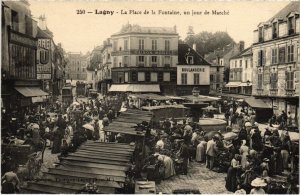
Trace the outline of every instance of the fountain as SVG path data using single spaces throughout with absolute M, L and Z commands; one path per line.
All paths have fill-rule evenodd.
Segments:
M 203 114 L 203 108 L 207 107 L 209 104 L 204 102 L 203 99 L 199 98 L 200 90 L 196 87 L 194 87 L 192 92 L 193 96 L 192 101 L 191 103 L 184 103 L 183 105 L 188 108 L 190 109 L 190 114 L 193 119 L 194 122 L 198 121 L 198 122 L 205 131 L 217 131 L 219 130 L 224 131 L 226 128 L 227 124 L 225 120 L 218 119 L 212 118 L 201 118 Z

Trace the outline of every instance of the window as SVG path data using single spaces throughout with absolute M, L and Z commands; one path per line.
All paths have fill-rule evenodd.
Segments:
M 248 60 L 245 60 L 245 67 L 247 70 L 248 66 Z
M 143 72 L 138 72 L 138 81 L 145 81 L 145 73 Z
M 286 89 L 289 90 L 294 90 L 294 72 L 286 72 Z
M 235 68 L 237 68 L 237 60 L 235 60 Z
M 141 39 L 139 41 L 139 50 L 144 50 L 144 41 L 145 40 Z
M 124 75 L 124 82 L 128 82 L 128 72 L 125 72 Z
M 258 52 L 258 66 L 264 66 L 266 61 L 265 55 L 266 57 L 266 51 L 262 50 L 261 50 L 259 51 Z
M 272 26 L 272 35 L 273 39 L 277 38 L 279 36 L 277 35 L 278 29 L 278 23 L 276 22 L 274 22 Z
M 126 67 L 128 66 L 128 56 L 124 56 L 124 63 L 123 61 L 124 67 Z
M 155 72 L 151 72 L 151 82 L 157 82 L 158 80 L 158 74 Z
M 157 40 L 152 40 L 152 50 L 157 50 Z
M 240 60 L 240 68 L 242 68 L 242 60 Z
M 85 68 L 82 68 L 82 72 L 85 72 Z
M 194 64 L 193 57 L 194 56 L 188 56 L 187 59 L 187 63 L 190 64 Z
M 163 81 L 168 82 L 170 81 L 170 73 L 168 72 L 164 72 L 163 75 Z
M 151 56 L 151 63 L 153 67 L 157 67 L 157 56 Z
M 258 32 L 259 30 L 259 42 L 262 42 L 263 40 L 263 27 L 259 27 Z
M 128 40 L 124 40 L 124 50 L 128 50 Z
M 118 47 L 117 42 L 118 41 L 114 41 L 113 44 L 113 50 L 116 51 L 117 51 L 117 45 Z
M 12 28 L 14 31 L 18 31 L 19 29 L 19 22 L 18 13 L 17 12 L 12 10 L 11 13 L 12 27 Z
M 26 30 L 25 34 L 26 33 L 28 35 L 32 36 L 32 28 L 33 30 L 32 23 L 32 19 L 26 15 L 25 16 Z
M 294 25 L 295 17 L 289 17 L 288 20 L 288 34 L 291 35 L 295 33 L 295 26 Z
M 110 57 L 110 54 L 107 54 L 107 58 L 109 61 Z
M 119 67 L 122 67 L 122 63 L 120 61 L 119 63 Z
M 277 89 L 277 73 L 271 73 L 270 76 L 270 89 Z
M 182 85 L 186 85 L 187 83 L 187 73 L 182 73 L 181 76 L 181 83 Z
M 288 48 L 288 62 L 293 62 L 294 60 L 294 45 L 289 45 Z
M 170 40 L 165 40 L 165 49 L 166 51 L 170 51 Z
M 165 67 L 169 67 L 170 65 L 170 61 L 171 57 L 169 56 L 165 56 L 165 61 L 164 65 Z
M 213 82 L 214 80 L 214 75 L 210 75 L 210 82 Z M 231 76 L 233 75 L 231 74 L 230 74 Z
M 263 87 L 263 74 L 258 74 L 258 89 L 262 89 Z
M 273 48 L 275 49 L 272 49 L 272 53 L 271 64 L 277 64 L 278 55 L 276 54 L 278 54 L 277 50 L 278 52 L 277 48 Z
M 285 63 L 285 55 L 286 51 L 285 53 L 285 47 L 281 47 L 280 49 L 279 47 L 279 63 Z
M 200 83 L 199 78 L 200 80 L 200 76 L 199 73 L 194 73 L 194 85 L 199 85 Z
M 138 56 L 138 66 L 144 66 L 145 58 L 144 56 Z
M 113 59 L 113 67 L 117 67 L 117 60 L 115 56 Z

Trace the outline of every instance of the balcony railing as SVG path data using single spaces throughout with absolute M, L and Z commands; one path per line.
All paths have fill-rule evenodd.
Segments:
M 270 96 L 276 96 L 278 92 L 278 89 L 273 88 L 275 89 L 270 89 Z
M 262 95 L 264 90 L 265 89 L 262 89 L 258 88 L 257 91 L 257 95 Z
M 164 64 L 164 68 L 165 67 L 169 68 L 170 66 L 170 64 Z
M 137 66 L 140 67 L 144 67 L 146 65 L 143 63 L 138 63 Z
M 263 42 L 264 41 L 263 37 L 259 37 L 259 42 Z
M 274 39 L 278 38 L 277 33 L 273 33 L 272 39 L 273 38 Z
M 288 96 L 294 96 L 295 94 L 295 90 L 293 89 L 285 89 L 287 97 Z
M 289 29 L 288 34 L 291 35 L 295 33 L 295 30 L 293 29 Z
M 157 67 L 157 64 L 152 64 L 152 67 Z

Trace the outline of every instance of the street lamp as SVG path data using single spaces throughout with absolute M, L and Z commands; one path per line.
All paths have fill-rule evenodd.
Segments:
M 95 72 L 94 83 L 94 89 L 97 90 L 96 86 L 97 74 L 97 68 L 95 68 Z

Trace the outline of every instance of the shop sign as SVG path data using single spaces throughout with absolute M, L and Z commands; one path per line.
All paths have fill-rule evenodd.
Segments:
M 205 68 L 182 68 L 182 72 L 205 72 Z
M 36 47 L 37 45 L 37 43 L 35 39 L 34 38 L 30 38 L 16 32 L 11 31 L 10 34 L 10 41 L 13 42 L 22 44 L 27 45 L 32 47 Z
M 136 55 L 176 55 L 174 51 L 157 50 L 156 50 L 133 50 L 132 49 L 131 54 Z
M 37 74 L 37 79 L 42 80 L 51 80 L 51 74 Z
M 46 97 L 40 96 L 36 97 L 32 97 L 32 103 L 43 102 L 44 102 L 45 98 Z

